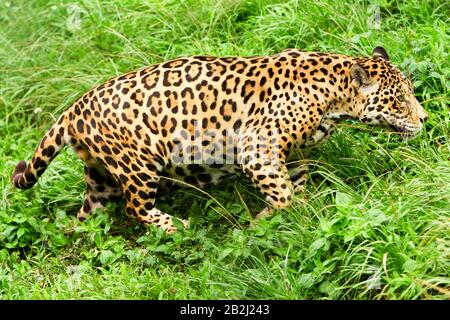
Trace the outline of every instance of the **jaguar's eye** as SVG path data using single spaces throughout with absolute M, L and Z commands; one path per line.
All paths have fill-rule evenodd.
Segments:
M 405 100 L 405 96 L 406 95 L 402 94 L 398 96 L 397 99 L 399 102 L 404 102 Z

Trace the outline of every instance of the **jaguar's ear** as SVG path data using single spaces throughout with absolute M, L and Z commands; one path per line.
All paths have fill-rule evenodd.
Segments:
M 350 75 L 352 84 L 356 87 L 359 87 L 364 85 L 368 85 L 372 83 L 373 83 L 373 79 L 371 78 L 369 74 L 360 64 L 356 63 L 351 66 L 350 71 Z
M 374 58 L 379 57 L 387 61 L 389 61 L 389 57 L 385 49 L 381 47 L 377 47 L 373 49 L 372 55 Z

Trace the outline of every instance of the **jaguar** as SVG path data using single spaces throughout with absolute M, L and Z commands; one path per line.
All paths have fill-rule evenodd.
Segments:
M 308 172 L 308 154 L 329 138 L 338 123 L 345 119 L 353 119 L 369 125 L 390 127 L 407 139 L 414 137 L 421 131 L 428 114 L 415 97 L 411 81 L 391 62 L 385 49 L 376 46 L 370 57 L 353 57 L 341 54 L 314 52 L 289 49 L 271 56 L 233 57 L 191 56 L 163 62 L 118 76 L 88 91 L 63 112 L 38 145 L 30 163 L 19 161 L 12 175 L 12 184 L 23 190 L 33 186 L 55 156 L 67 145 L 71 145 L 84 164 L 84 175 L 87 188 L 82 206 L 77 216 L 81 220 L 109 202 L 125 198 L 125 213 L 148 225 L 153 224 L 171 233 L 177 230 L 173 217 L 155 207 L 157 188 L 170 185 L 173 181 L 202 188 L 215 184 L 237 171 L 242 171 L 265 197 L 268 205 L 254 218 L 257 220 L 291 204 L 294 196 L 304 190 Z M 187 228 L 188 219 L 180 219 Z

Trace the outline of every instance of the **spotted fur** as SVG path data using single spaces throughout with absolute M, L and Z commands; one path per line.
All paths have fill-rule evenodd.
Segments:
M 242 170 L 265 196 L 269 206 L 256 217 L 270 214 L 274 208 L 283 208 L 291 203 L 293 195 L 303 190 L 306 181 L 308 152 L 322 143 L 330 136 L 337 122 L 350 118 L 372 125 L 389 125 L 407 137 L 418 134 L 427 115 L 414 96 L 411 82 L 391 63 L 385 50 L 377 47 L 370 58 L 356 58 L 338 54 L 307 52 L 291 49 L 272 56 L 242 57 L 227 57 L 191 56 L 161 63 L 114 78 L 86 93 L 64 112 L 43 138 L 36 150 L 30 164 L 20 160 L 12 176 L 13 185 L 22 189 L 31 187 L 64 145 L 70 144 L 84 163 L 87 188 L 84 202 L 77 216 L 82 219 L 109 201 L 123 197 L 126 201 L 126 213 L 148 224 L 154 224 L 169 232 L 176 231 L 171 216 L 154 207 L 157 188 L 168 177 L 202 187 L 216 183 L 236 170 Z

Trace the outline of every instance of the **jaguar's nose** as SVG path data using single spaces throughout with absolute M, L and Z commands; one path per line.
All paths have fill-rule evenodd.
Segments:
M 426 112 L 425 112 L 421 115 L 420 119 L 421 123 L 424 123 L 429 117 L 428 113 Z

